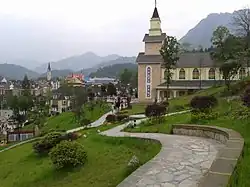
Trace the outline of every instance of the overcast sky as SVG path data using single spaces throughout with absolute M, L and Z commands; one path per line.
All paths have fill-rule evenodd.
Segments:
M 105 55 L 115 53 L 128 56 L 137 55 L 138 51 L 142 49 L 142 39 L 145 33 L 148 32 L 149 24 L 149 20 L 152 15 L 154 4 L 154 0 L 0 0 L 0 19 L 9 18 L 16 18 L 22 23 L 23 20 L 31 20 L 32 23 L 39 25 L 43 28 L 33 32 L 42 32 L 31 34 L 43 38 L 32 45 L 32 40 L 25 44 L 24 39 L 15 41 L 19 47 L 32 47 L 33 50 L 25 50 L 21 53 L 19 48 L 14 49 L 15 52 L 7 51 L 12 48 L 6 49 L 5 53 L 9 54 L 3 58 L 9 59 L 8 55 L 13 56 L 17 58 L 26 58 L 31 53 L 28 59 L 35 59 L 39 61 L 59 59 L 70 55 L 79 54 L 89 51 L 93 51 L 100 55 Z M 196 25 L 201 20 L 211 13 L 230 12 L 244 7 L 249 4 L 249 0 L 158 0 L 158 6 L 159 12 L 162 22 L 162 29 L 169 35 L 174 35 L 179 39 L 190 29 Z M 16 29 L 15 33 L 20 32 Z

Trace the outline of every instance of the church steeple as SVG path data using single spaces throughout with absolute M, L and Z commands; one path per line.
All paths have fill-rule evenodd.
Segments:
M 48 63 L 48 67 L 47 71 L 51 71 L 50 63 Z
M 159 15 L 157 7 L 155 7 L 152 17 L 153 18 L 160 18 Z
M 48 63 L 47 74 L 47 81 L 51 81 L 52 75 L 50 63 Z
M 156 0 L 155 1 L 155 6 L 152 17 L 150 21 L 149 37 L 150 36 L 161 36 L 162 34 L 161 26 L 161 22 L 160 17 L 158 12 Z

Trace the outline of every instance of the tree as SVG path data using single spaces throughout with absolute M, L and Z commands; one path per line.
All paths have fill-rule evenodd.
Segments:
M 132 88 L 137 88 L 138 86 L 138 71 L 137 71 L 133 73 L 133 78 L 132 76 L 131 84 Z
M 115 88 L 114 84 L 110 83 L 107 85 L 107 94 L 110 96 L 117 95 L 116 90 L 116 86 Z
M 225 81 L 225 85 L 226 85 L 229 92 L 230 89 L 230 85 L 231 81 L 235 76 L 236 75 L 237 75 L 239 68 L 240 67 L 239 64 L 234 61 L 230 62 L 231 61 L 224 63 L 220 66 L 220 72 L 222 73 L 224 81 Z
M 175 68 L 176 64 L 179 59 L 179 44 L 176 38 L 171 36 L 167 36 L 164 41 L 162 46 L 160 50 L 160 53 L 163 59 L 163 63 L 162 65 L 164 69 L 165 67 L 164 78 L 166 80 L 167 88 L 167 93 L 169 93 L 169 88 L 172 78 L 172 73 L 171 71 Z M 167 102 L 169 96 L 167 94 Z
M 101 92 L 102 96 L 105 96 L 106 92 L 106 86 L 105 85 L 101 85 Z
M 247 8 L 240 10 L 236 11 L 233 17 L 233 25 L 234 25 L 236 29 L 236 33 L 240 36 L 244 38 L 244 53 L 243 53 L 245 65 L 249 68 L 250 67 L 250 9 L 248 8 Z M 250 73 L 249 69 L 248 70 L 247 72 L 249 77 Z
M 239 69 L 242 65 L 241 63 L 242 57 L 242 42 L 241 38 L 231 35 L 229 31 L 226 27 L 220 26 L 213 32 L 212 42 L 214 47 L 213 51 L 210 52 L 212 58 L 215 62 L 219 68 L 224 80 L 228 90 L 230 89 L 230 85 L 231 81 L 233 78 L 237 73 Z
M 84 115 L 83 114 L 84 110 L 83 112 L 83 106 L 87 101 L 87 96 L 85 90 L 82 88 L 78 88 L 77 87 L 73 88 L 74 90 L 74 95 L 72 101 L 72 109 L 74 110 L 72 110 L 75 116 L 75 119 L 79 124 L 82 123 Z
M 127 85 L 131 83 L 131 79 L 133 74 L 131 70 L 130 72 L 126 67 L 124 70 L 120 75 L 120 80 L 122 85 L 126 87 L 127 87 Z
M 22 82 L 22 88 L 26 90 L 29 89 L 30 89 L 30 82 L 26 74 L 25 74 L 24 78 Z

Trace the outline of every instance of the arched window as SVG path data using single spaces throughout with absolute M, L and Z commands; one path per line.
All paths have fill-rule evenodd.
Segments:
M 210 68 L 209 73 L 208 71 L 209 77 L 209 79 L 213 79 L 214 81 L 215 77 L 215 69 L 214 68 Z
M 239 78 L 242 79 L 246 76 L 246 72 L 245 68 L 241 68 L 239 72 Z
M 196 67 L 193 71 L 193 79 L 199 79 L 200 75 L 199 76 L 199 71 Z
M 182 68 L 179 72 L 179 79 L 185 79 L 185 70 Z

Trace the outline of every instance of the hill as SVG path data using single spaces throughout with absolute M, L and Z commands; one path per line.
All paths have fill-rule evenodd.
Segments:
M 215 13 L 209 14 L 206 18 L 201 20 L 196 26 L 187 32 L 187 34 L 180 39 L 180 43 L 187 43 L 192 44 L 193 47 L 197 47 L 200 45 L 206 48 L 211 46 L 211 39 L 213 32 L 218 26 L 222 25 L 228 27 L 231 32 L 234 30 L 232 24 L 233 21 L 232 20 L 235 13 L 236 12 L 232 13 Z
M 39 74 L 35 72 L 21 66 L 13 64 L 0 64 L 0 76 L 5 77 L 11 79 L 15 79 L 22 80 L 25 74 L 31 79 L 36 78 L 40 75 Z
M 52 78 L 60 77 L 64 77 L 67 76 L 73 72 L 73 71 L 66 69 L 64 70 L 52 70 Z M 44 73 L 39 76 L 40 77 L 46 77 L 47 75 L 47 73 Z
M 79 55 L 72 56 L 58 61 L 56 62 L 52 62 L 51 64 L 51 68 L 55 70 L 55 69 L 58 70 L 68 69 L 74 71 L 78 71 L 82 69 L 90 68 L 103 62 L 114 60 L 120 57 L 119 55 L 114 55 L 116 54 L 105 56 L 99 56 L 92 52 L 89 52 Z M 46 72 L 47 68 L 47 63 L 45 64 L 43 64 L 35 69 L 35 71 L 41 73 Z
M 103 62 L 94 67 L 95 68 L 101 68 L 103 67 L 112 65 L 117 64 L 125 64 L 134 63 L 135 65 L 136 57 L 120 57 L 118 58 L 117 59 Z
M 121 72 L 126 68 L 130 70 L 135 71 L 137 68 L 137 64 L 133 63 L 125 63 L 123 64 L 115 64 L 107 66 L 100 68 L 96 71 L 89 74 L 91 75 L 88 76 L 93 77 L 107 77 L 114 78 L 118 77 Z

